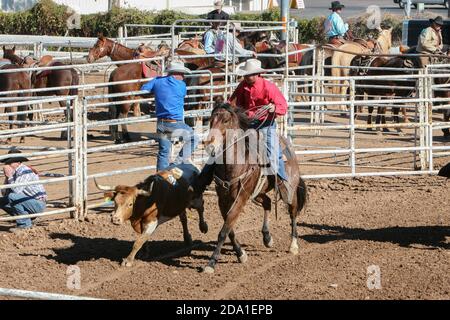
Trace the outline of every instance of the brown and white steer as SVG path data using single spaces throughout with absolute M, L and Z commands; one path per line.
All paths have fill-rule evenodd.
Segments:
M 192 239 L 188 229 L 186 211 L 187 208 L 196 209 L 199 215 L 199 228 L 202 233 L 206 233 L 208 229 L 207 223 L 204 220 L 204 212 L 203 199 L 199 198 L 193 199 L 193 191 L 187 180 L 182 177 L 176 180 L 176 184 L 173 184 L 175 178 L 170 171 L 161 171 L 154 175 L 149 176 L 145 181 L 133 186 L 120 185 L 113 187 L 96 184 L 100 190 L 107 191 L 104 195 L 114 201 L 115 209 L 112 215 L 112 222 L 115 224 L 121 224 L 126 221 L 130 221 L 133 228 L 139 235 L 128 257 L 123 260 L 122 266 L 132 266 L 137 253 L 154 232 L 158 226 L 178 216 L 179 216 L 182 224 L 184 241 L 187 246 L 192 245 Z

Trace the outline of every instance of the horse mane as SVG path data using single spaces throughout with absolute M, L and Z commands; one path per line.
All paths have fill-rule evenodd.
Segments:
M 18 55 L 8 52 L 8 50 L 4 51 L 3 57 L 10 60 L 12 64 L 15 64 L 20 66 L 23 65 L 23 64 L 25 60 L 19 57 Z
M 237 117 L 239 125 L 239 127 L 245 131 L 249 128 L 250 121 L 244 109 L 237 107 L 233 107 L 228 103 L 218 103 L 215 107 L 212 112 L 212 115 L 220 110 L 224 110 Z

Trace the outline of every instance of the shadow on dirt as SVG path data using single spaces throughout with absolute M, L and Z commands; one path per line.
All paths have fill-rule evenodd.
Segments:
M 111 238 L 89 238 L 66 233 L 51 233 L 50 238 L 57 240 L 69 240 L 74 244 L 70 247 L 53 249 L 55 254 L 44 256 L 49 260 L 68 265 L 74 265 L 81 261 L 88 261 L 102 259 L 102 258 L 120 263 L 130 252 L 133 245 L 133 241 L 123 240 Z M 198 263 L 193 263 L 181 261 L 177 258 L 188 256 L 193 260 L 202 260 L 202 264 L 206 264 L 215 247 L 216 242 L 212 241 L 208 242 L 203 242 L 199 240 L 194 240 L 192 247 L 186 247 L 182 240 L 151 240 L 139 251 L 136 257 L 136 262 L 143 261 L 148 262 L 157 261 L 169 266 L 174 266 L 184 268 L 189 268 L 198 270 Z M 222 254 L 226 254 L 235 255 L 230 245 L 229 248 L 222 249 Z
M 450 238 L 450 226 L 426 226 L 404 227 L 393 227 L 374 229 L 351 228 L 339 226 L 334 226 L 300 223 L 299 226 L 321 231 L 327 234 L 317 234 L 301 236 L 302 239 L 308 242 L 321 243 L 325 243 L 334 241 L 351 240 L 361 240 L 383 242 L 388 242 L 409 248 L 415 245 L 421 245 L 431 247 L 425 249 L 450 249 L 450 241 L 445 238 Z

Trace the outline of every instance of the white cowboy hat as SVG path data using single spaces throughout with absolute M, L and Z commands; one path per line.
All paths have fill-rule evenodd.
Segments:
M 168 66 L 166 70 L 167 73 L 191 73 L 191 70 L 185 67 L 183 62 L 179 61 L 172 61 Z
M 215 9 L 222 9 L 223 5 L 223 1 L 214 1 L 214 5 Z
M 260 61 L 256 59 L 250 59 L 245 62 L 239 64 L 236 70 L 236 74 L 239 76 L 243 76 L 255 74 L 258 74 L 266 72 L 266 70 L 262 68 L 261 67 L 261 61 Z
M 232 30 L 234 29 L 235 30 L 239 32 L 241 32 L 243 30 L 241 25 L 242 24 L 238 22 L 235 22 L 231 23 L 229 28 Z

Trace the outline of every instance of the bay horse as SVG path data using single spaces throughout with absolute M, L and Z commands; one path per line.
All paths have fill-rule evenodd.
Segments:
M 403 75 L 407 76 L 415 72 L 409 69 L 417 66 L 414 62 L 405 57 L 400 56 L 392 58 L 378 57 L 372 58 L 368 66 L 372 68 L 380 67 L 381 68 L 394 68 L 397 70 L 379 69 L 367 69 L 361 73 L 358 68 L 350 70 L 350 76 L 382 76 L 387 75 L 386 79 L 370 80 L 355 80 L 355 93 L 357 99 L 362 99 L 364 94 L 367 94 L 368 101 L 374 99 L 379 96 L 395 99 L 395 97 L 410 97 L 414 95 L 416 91 L 416 79 L 411 79 L 404 81 L 393 79 L 389 79 L 388 75 Z M 379 105 L 376 120 L 376 124 L 386 124 L 385 114 L 387 107 Z M 400 123 L 398 115 L 401 107 L 392 107 L 394 123 Z M 369 105 L 368 112 L 367 124 L 372 124 L 372 114 L 374 107 Z M 406 112 L 405 108 L 401 108 L 404 116 L 405 122 L 409 122 L 406 116 Z M 351 65 L 359 65 L 360 59 L 355 59 Z M 389 128 L 384 128 L 383 132 L 389 132 Z M 401 133 L 401 129 L 399 128 L 396 130 Z M 377 127 L 377 132 L 381 131 Z M 371 131 L 370 127 L 367 131 Z
M 79 85 L 79 76 L 77 71 L 73 68 L 68 66 L 68 69 L 47 70 L 41 71 L 34 71 L 31 77 L 31 81 L 34 88 L 51 88 L 71 86 L 75 86 Z M 70 89 L 57 89 L 50 91 L 35 92 L 37 96 L 47 96 L 51 95 L 62 96 L 74 96 L 78 95 L 78 88 L 72 88 Z M 66 101 L 59 101 L 60 108 L 65 108 L 65 115 L 68 122 L 73 121 L 73 115 L 74 99 L 70 102 Z M 64 63 L 57 61 L 52 61 L 44 66 L 50 67 L 67 66 Z M 61 131 L 61 139 L 67 139 L 67 131 Z M 67 111 L 67 103 L 70 103 L 71 111 L 68 115 Z
M 363 55 L 371 52 L 372 50 L 367 46 L 365 46 L 358 42 L 348 42 L 338 47 L 339 49 L 347 52 L 334 51 L 331 60 L 331 65 L 336 66 L 349 67 L 356 55 Z M 387 54 L 392 46 L 392 28 L 387 29 L 381 29 L 378 37 L 376 41 L 375 53 Z M 341 95 L 336 98 L 338 100 L 342 100 L 348 89 L 348 81 L 340 80 L 334 80 L 330 82 L 333 84 L 332 91 L 333 95 Z M 331 76 L 336 77 L 348 77 L 350 73 L 350 68 L 331 68 Z M 341 104 L 340 109 L 343 110 L 348 110 L 345 106 Z M 350 52 L 355 54 L 348 53 Z
M 264 219 L 262 231 L 263 237 L 263 242 L 266 247 L 273 247 L 273 241 L 269 231 L 268 220 L 271 209 L 271 198 L 266 194 L 275 188 L 275 176 L 267 176 L 261 188 L 259 182 L 262 168 L 260 164 L 252 162 L 251 158 L 258 154 L 257 143 L 251 143 L 248 139 L 244 144 L 245 151 L 241 158 L 244 163 L 230 163 L 228 155 L 223 154 L 231 147 L 231 155 L 238 160 L 238 141 L 257 133 L 252 130 L 248 130 L 249 120 L 244 111 L 236 108 L 232 108 L 229 104 L 218 104 L 212 112 L 210 123 L 210 133 L 204 142 L 213 157 L 223 156 L 223 160 L 214 164 L 214 177 L 216 181 L 216 190 L 218 197 L 219 206 L 224 222 L 219 234 L 217 246 L 203 272 L 212 273 L 219 258 L 222 247 L 228 235 L 239 261 L 243 263 L 247 260 L 247 256 L 236 237 L 234 228 L 243 209 L 248 200 L 252 199 L 264 208 Z M 280 144 L 284 154 L 287 158 L 286 167 L 286 172 L 294 192 L 292 203 L 288 205 L 291 223 L 291 242 L 289 251 L 293 254 L 298 254 L 297 231 L 297 218 L 306 203 L 307 193 L 306 186 L 300 175 L 297 160 L 293 149 L 284 138 L 280 136 Z M 236 132 L 239 134 L 228 140 L 230 132 Z M 260 152 L 266 153 L 265 146 L 264 147 Z
M 3 45 L 3 58 L 9 60 L 10 63 L 6 62 L 0 69 L 5 70 L 20 69 L 16 72 L 6 73 L 0 73 L 0 96 L 13 97 L 27 97 L 31 96 L 31 93 L 21 93 L 1 94 L 1 92 L 17 90 L 24 90 L 31 89 L 31 80 L 28 72 L 20 71 L 21 68 L 28 67 L 27 60 L 21 58 L 15 54 L 15 46 L 11 49 L 7 49 Z M 4 113 L 17 112 L 21 112 L 29 110 L 30 106 L 19 106 L 15 107 L 6 107 Z M 27 115 L 25 114 L 21 114 L 19 115 L 11 115 L 8 117 L 9 121 L 26 121 Z M 20 138 L 20 143 L 25 143 L 25 135 Z M 18 124 L 18 128 L 25 128 L 25 123 Z M 7 137 L 6 143 L 11 143 L 12 139 Z M 31 112 L 28 117 L 31 121 L 33 115 Z M 10 123 L 8 128 L 12 129 L 14 125 Z M 21 99 L 17 100 L 21 102 Z
M 141 47 L 136 50 L 131 49 L 103 36 L 99 36 L 97 43 L 90 49 L 87 61 L 90 63 L 104 56 L 109 56 L 113 61 L 130 60 L 137 58 L 150 58 L 160 56 L 167 58 L 170 52 L 169 46 L 165 45 L 160 46 L 157 51 L 152 51 L 147 48 Z M 113 82 L 142 79 L 154 77 L 161 74 L 161 65 L 154 63 L 130 63 L 118 66 L 110 75 L 109 82 Z M 132 104 L 134 106 L 134 116 L 140 116 L 140 112 L 139 103 L 130 103 L 124 102 L 123 104 L 110 106 L 110 119 L 127 118 Z M 142 85 L 141 81 L 136 83 L 117 84 L 108 86 L 108 93 L 123 93 L 135 91 L 139 91 Z M 111 125 L 110 130 L 112 138 L 116 143 L 122 143 L 131 141 L 126 124 L 122 124 L 122 137 L 119 134 L 117 125 Z M 132 100 L 136 97 L 130 95 L 109 99 L 113 102 Z

